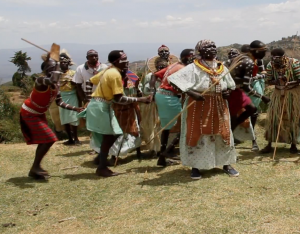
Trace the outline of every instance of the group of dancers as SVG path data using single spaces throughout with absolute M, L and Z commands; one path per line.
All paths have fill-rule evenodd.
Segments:
M 157 165 L 164 167 L 174 163 L 179 159 L 173 153 L 175 146 L 179 144 L 180 158 L 182 165 L 191 167 L 191 179 L 200 179 L 204 170 L 208 170 L 217 167 L 223 167 L 224 172 L 231 176 L 238 176 L 239 172 L 232 167 L 237 157 L 235 142 L 248 140 L 252 140 L 252 151 L 259 151 L 254 131 L 261 101 L 265 102 L 268 106 L 265 130 L 265 138 L 269 143 L 260 153 L 268 153 L 272 151 L 272 142 L 278 141 L 291 144 L 290 153 L 298 153 L 296 145 L 299 141 L 300 89 L 300 65 L 298 60 L 286 56 L 284 49 L 278 48 L 271 50 L 271 60 L 265 68 L 263 59 L 267 51 L 267 46 L 259 40 L 254 41 L 248 45 L 243 45 L 240 50 L 232 48 L 228 53 L 228 61 L 218 61 L 216 44 L 210 40 L 201 40 L 196 44 L 195 49 L 184 49 L 178 58 L 170 53 L 170 49 L 164 45 L 158 48 L 158 54 L 147 61 L 148 72 L 139 78 L 129 70 L 129 63 L 126 53 L 122 50 L 112 50 L 108 56 L 109 65 L 100 63 L 97 51 L 89 50 L 86 56 L 87 61 L 74 71 L 70 69 L 74 63 L 66 50 L 62 50 L 58 61 L 53 60 L 49 54 L 44 56 L 42 66 L 43 76 L 36 79 L 30 97 L 24 101 L 20 113 L 21 129 L 27 144 L 38 144 L 33 164 L 28 174 L 35 179 L 48 179 L 49 173 L 41 167 L 41 161 L 57 139 L 56 135 L 48 125 L 45 113 L 49 110 L 57 132 L 62 124 L 69 138 L 65 145 L 81 145 L 76 132 L 81 118 L 85 120 L 87 130 L 91 132 L 90 146 L 97 154 L 93 162 L 98 165 L 96 172 L 98 176 L 107 177 L 119 175 L 109 168 L 111 161 L 115 164 L 118 158 L 135 150 L 138 159 L 142 159 L 141 146 L 143 141 L 145 149 L 156 152 L 158 157 Z M 270 97 L 264 96 L 265 85 L 275 87 Z M 170 133 L 174 133 L 174 139 L 170 140 Z M 111 160 L 107 160 L 110 154 Z

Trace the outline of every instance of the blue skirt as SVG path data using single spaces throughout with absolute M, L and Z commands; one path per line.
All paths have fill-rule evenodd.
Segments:
M 167 90 L 161 89 L 164 93 L 170 93 L 170 95 L 165 95 L 160 93 L 156 93 L 155 98 L 156 103 L 157 105 L 159 117 L 161 122 L 161 126 L 162 128 L 166 126 L 173 118 L 181 112 L 182 108 L 182 106 L 180 100 L 177 96 L 174 96 L 173 92 Z M 174 120 L 166 129 L 169 130 L 173 127 L 174 127 L 177 121 L 178 120 Z
M 87 130 L 104 135 L 119 135 L 123 134 L 123 132 L 119 125 L 114 113 L 113 109 L 111 107 L 111 103 L 109 103 L 92 99 L 88 105 L 85 111 L 78 114 L 78 117 L 85 117 L 86 119 L 86 124 Z

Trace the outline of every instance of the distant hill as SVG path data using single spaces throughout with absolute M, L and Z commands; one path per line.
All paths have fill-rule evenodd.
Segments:
M 130 67 L 133 71 L 144 66 L 146 59 L 157 55 L 157 48 L 162 44 L 154 43 L 134 43 L 114 44 L 92 45 L 65 43 L 60 47 L 67 49 L 76 64 L 73 69 L 77 66 L 85 62 L 86 52 L 90 49 L 94 49 L 98 51 L 100 60 L 103 64 L 107 62 L 107 55 L 111 50 L 122 49 L 128 54 L 128 58 L 131 62 Z M 33 59 L 28 63 L 32 69 L 32 73 L 40 73 L 41 57 L 44 52 L 34 47 L 26 47 L 28 48 L 6 49 L 0 49 L 0 84 L 9 81 L 16 70 L 16 66 L 8 61 L 12 57 L 16 51 L 21 50 L 26 53 Z M 281 40 L 272 42 L 267 45 L 270 50 L 277 47 L 281 47 L 285 49 L 288 56 L 294 57 L 300 59 L 300 36 L 295 35 L 288 37 L 283 37 Z M 194 48 L 195 45 L 190 43 L 166 43 L 172 54 L 179 56 L 182 50 L 186 48 Z M 227 54 L 231 47 L 240 49 L 241 45 L 237 43 L 227 46 L 218 47 L 218 56 L 219 60 L 223 61 L 227 60 Z M 43 45 L 42 47 L 49 49 L 51 45 Z M 268 51 L 266 58 L 268 61 L 269 53 Z
M 4 82 L 6 83 L 1 83 L 1 78 L 0 81 L 0 86 L 13 86 L 13 82 L 12 81 Z
M 129 61 L 136 61 L 145 60 L 156 55 L 157 55 L 157 49 L 162 45 L 157 43 L 145 43 L 147 44 L 139 43 L 113 44 L 94 45 L 74 44 L 66 43 L 61 45 L 61 49 L 65 48 L 69 52 L 77 66 L 85 62 L 86 60 L 86 52 L 90 49 L 94 49 L 98 51 L 100 60 L 103 64 L 107 62 L 107 57 L 109 52 L 113 50 L 123 50 L 127 53 Z M 33 73 L 40 73 L 41 57 L 43 51 L 37 48 L 33 47 L 26 47 L 28 48 L 4 49 L 0 49 L 0 78 L 2 78 L 2 82 L 9 81 L 17 69 L 14 65 L 8 61 L 12 57 L 16 51 L 22 50 L 23 52 L 27 52 L 27 55 L 33 59 L 29 63 Z M 179 55 L 183 48 L 194 48 L 194 44 L 184 43 L 170 43 L 166 45 L 170 48 L 172 54 Z M 42 45 L 43 48 L 50 49 L 51 45 Z M 74 69 L 77 67 L 75 65 Z

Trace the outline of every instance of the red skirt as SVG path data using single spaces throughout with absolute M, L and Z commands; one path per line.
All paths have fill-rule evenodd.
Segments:
M 20 115 L 20 120 L 21 130 L 27 144 L 40 144 L 53 142 L 58 141 L 58 138 L 48 125 L 47 120 L 45 114 L 39 115 L 37 115 L 31 114 L 21 110 Z
M 251 99 L 247 95 L 242 89 L 238 88 L 236 88 L 236 89 L 232 91 L 228 100 L 229 109 L 231 117 L 232 116 L 237 116 L 238 112 L 243 108 L 252 103 Z

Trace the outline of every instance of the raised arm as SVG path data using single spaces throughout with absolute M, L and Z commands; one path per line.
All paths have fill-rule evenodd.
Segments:
M 260 98 L 266 103 L 270 102 L 269 98 L 258 93 L 252 88 L 251 84 L 253 80 L 252 76 L 254 65 L 254 61 L 244 60 L 241 65 L 242 66 L 241 69 L 244 69 L 244 77 L 242 77 L 242 82 L 243 80 L 242 86 L 241 88 L 250 96 L 252 96 Z

